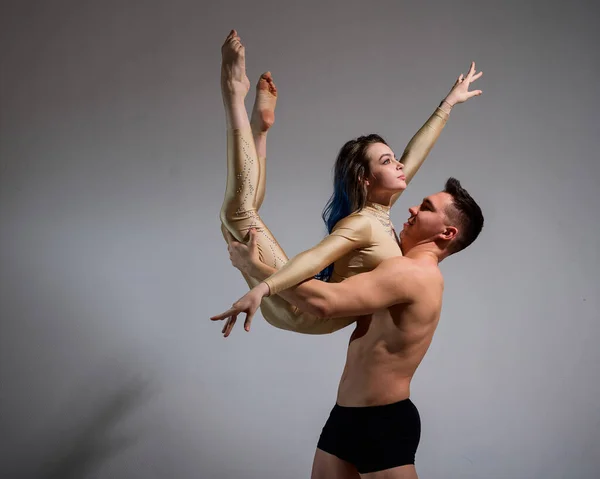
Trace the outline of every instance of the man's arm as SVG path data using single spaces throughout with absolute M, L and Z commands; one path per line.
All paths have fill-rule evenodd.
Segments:
M 276 293 L 288 302 L 301 310 L 312 314 L 320 318 L 327 317 L 321 308 L 327 287 L 332 284 L 319 280 L 311 279 L 303 282 L 291 288 Z M 252 265 L 252 269 L 248 272 L 252 278 L 262 281 L 256 288 L 259 290 L 264 290 L 264 296 L 270 295 L 268 284 L 263 281 L 277 271 L 277 270 L 259 261 L 259 262 Z
M 395 257 L 384 261 L 372 271 L 356 275 L 339 283 L 327 283 L 317 290 L 302 292 L 313 305 L 318 309 L 322 316 L 332 318 L 365 315 L 398 304 L 408 304 L 413 302 L 426 283 L 427 267 L 420 266 L 414 260 L 403 257 Z M 298 288 L 304 287 L 303 283 Z
M 425 283 L 428 267 L 424 267 L 415 263 L 412 259 L 401 257 L 396 257 L 384 261 L 372 271 L 356 275 L 339 283 L 328 283 L 314 279 L 306 281 L 294 287 L 277 293 L 287 301 L 300 309 L 320 317 L 335 318 L 358 316 L 372 313 L 396 304 L 411 303 Z M 256 273 L 258 277 L 268 275 L 271 268 L 261 263 L 256 265 Z M 268 287 L 265 283 L 261 283 L 260 287 Z

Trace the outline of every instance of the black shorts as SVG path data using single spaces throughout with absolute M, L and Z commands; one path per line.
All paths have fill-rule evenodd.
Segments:
M 361 474 L 380 471 L 404 465 L 414 464 L 416 451 L 420 440 L 421 425 L 418 410 L 409 398 L 399 402 L 387 405 L 366 407 L 347 407 L 335 405 L 322 431 L 317 447 L 322 450 L 354 465 Z

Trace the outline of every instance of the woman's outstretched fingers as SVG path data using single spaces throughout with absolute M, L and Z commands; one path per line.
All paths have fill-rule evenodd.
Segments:
M 230 317 L 226 323 L 225 327 L 224 327 L 222 332 L 223 332 L 225 338 L 229 336 L 234 326 L 237 319 L 237 315 L 233 315 L 235 316 Z
M 229 322 L 231 318 L 229 318 L 225 323 L 222 329 L 221 333 L 224 334 L 228 326 Z
M 247 314 L 244 324 L 244 329 L 248 332 L 249 332 L 253 316 L 253 314 Z
M 239 314 L 238 310 L 234 307 L 231 308 L 225 312 L 218 315 L 216 315 L 210 318 L 213 322 L 214 321 L 222 320 L 231 316 Z
M 475 67 L 475 63 L 476 62 L 472 61 L 468 74 L 468 76 L 472 76 L 475 72 L 476 71 Z

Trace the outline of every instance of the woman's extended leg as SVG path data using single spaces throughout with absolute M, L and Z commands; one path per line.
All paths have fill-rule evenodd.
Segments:
M 249 82 L 245 72 L 245 50 L 236 32 L 232 31 L 223 45 L 222 52 L 223 58 L 221 80 L 222 91 L 227 121 L 227 183 L 225 196 L 220 214 L 223 233 L 226 229 L 239 241 L 243 241 L 250 229 L 255 228 L 258 234 L 258 246 L 261 262 L 278 269 L 288 260 L 284 252 L 259 216 L 258 209 L 264 196 L 264 180 L 261 186 L 261 175 L 264 179 L 264 163 L 262 175 L 254 139 L 257 132 L 263 142 L 260 146 L 266 153 L 266 136 L 260 136 L 261 130 L 253 132 L 245 107 L 244 101 L 249 88 Z M 261 308 L 264 318 L 271 324 L 279 328 L 312 334 L 324 334 L 343 328 L 352 321 L 337 320 L 324 320 L 301 312 L 278 296 L 264 298 Z M 277 94 L 270 76 L 262 76 L 258 88 L 265 87 L 270 94 Z M 251 288 L 256 285 L 256 281 L 244 275 L 248 284 Z M 269 104 L 263 103 L 267 110 Z
M 245 50 L 234 30 L 226 40 L 222 50 L 223 59 L 221 77 L 221 84 L 227 122 L 227 182 L 225 196 L 220 215 L 222 224 L 238 241 L 242 241 L 250 228 L 256 228 L 260 233 L 259 247 L 261 261 L 275 268 L 280 268 L 288 259 L 271 234 L 264 226 L 258 215 L 258 207 L 264 195 L 264 186 L 260 184 L 261 170 L 254 141 L 252 130 L 245 107 L 244 101 L 249 88 L 249 82 L 245 72 Z M 262 142 L 262 147 L 266 150 L 266 142 Z M 270 82 L 265 82 L 268 89 Z
M 256 87 L 256 95 L 250 123 L 257 154 L 259 166 L 259 177 L 256 194 L 256 210 L 260 209 L 264 199 L 266 180 L 266 143 L 268 131 L 274 123 L 274 114 L 277 98 L 277 90 L 270 72 L 265 72 L 260 77 Z

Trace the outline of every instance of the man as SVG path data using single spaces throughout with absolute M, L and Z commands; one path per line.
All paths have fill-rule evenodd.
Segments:
M 381 479 L 417 479 L 414 458 L 420 437 L 420 421 L 418 411 L 410 400 L 410 382 L 430 344 L 440 316 L 443 290 L 443 278 L 438 266 L 443 259 L 469 246 L 479 236 L 484 220 L 480 207 L 456 179 L 449 178 L 444 190 L 424 199 L 421 205 L 409 208 L 410 216 L 400 234 L 403 255 L 385 260 L 371 272 L 359 274 L 339 283 L 327 283 L 316 280 L 310 280 L 278 294 L 299 308 L 321 317 L 338 317 L 359 316 L 349 344 L 345 368 L 339 385 L 337 402 L 322 432 L 314 459 L 312 479 L 358 478 Z M 261 281 L 273 273 L 273 269 L 259 262 L 255 246 L 255 236 L 251 233 L 248 245 L 232 241 L 229 250 L 233 264 L 243 272 Z M 236 302 L 231 309 L 210 319 L 230 321 L 240 313 L 251 310 L 252 305 Z M 259 287 L 268 287 L 264 282 Z

